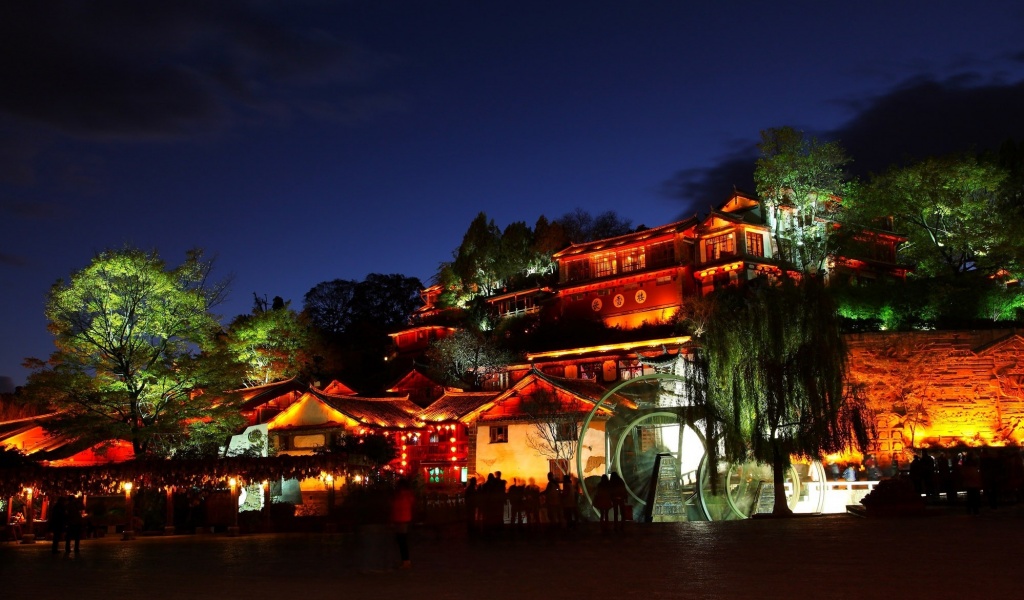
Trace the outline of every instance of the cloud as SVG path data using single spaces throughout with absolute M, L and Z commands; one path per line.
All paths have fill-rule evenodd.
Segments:
M 848 121 L 822 137 L 839 140 L 854 159 L 853 170 L 858 175 L 883 171 L 889 166 L 929 156 L 969 151 L 981 152 L 996 149 L 1007 139 L 1024 140 L 1024 81 L 1004 84 L 978 84 L 977 77 L 962 75 L 942 81 L 919 79 L 908 81 L 883 95 L 876 97 Z
M 918 77 L 906 80 L 880 95 L 844 103 L 853 114 L 846 122 L 831 130 L 808 133 L 824 140 L 838 140 L 853 159 L 850 169 L 852 174 L 862 177 L 883 171 L 889 167 L 930 156 L 971 151 L 982 152 L 995 150 L 1008 139 L 1024 140 L 1024 80 L 1004 82 L 1001 75 L 984 79 L 974 73 L 964 72 L 940 81 L 930 77 Z M 682 212 L 705 211 L 707 205 L 719 203 L 735 186 L 753 193 L 753 171 L 758 154 L 757 147 L 758 132 L 751 132 L 751 141 L 734 145 L 734 149 L 722 156 L 711 167 L 686 169 L 678 172 L 664 185 L 665 193 L 686 202 L 687 208 Z M 787 123 L 766 124 L 766 128 L 787 125 Z
M 15 267 L 23 267 L 28 265 L 29 263 L 28 259 L 22 256 L 0 253 L 0 265 Z
M 39 202 L 23 202 L 6 202 L 0 205 L 0 213 L 7 213 L 17 218 L 39 220 L 51 220 L 65 218 L 69 216 L 68 210 L 64 207 L 58 204 Z
M 391 65 L 389 59 L 346 43 L 322 29 L 299 23 L 286 12 L 288 5 L 239 0 L 183 0 L 157 3 L 117 0 L 94 3 L 61 0 L 5 4 L 0 10 L 0 80 L 4 81 L 4 93 L 0 95 L 0 112 L 20 121 L 41 125 L 67 134 L 90 139 L 128 139 L 175 138 L 220 130 L 236 120 L 300 110 L 298 103 L 312 92 L 343 96 L 367 82 L 376 72 Z M 392 109 L 386 102 L 381 110 Z

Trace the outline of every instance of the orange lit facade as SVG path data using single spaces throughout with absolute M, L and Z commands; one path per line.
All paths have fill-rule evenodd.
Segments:
M 991 330 L 987 331 L 947 331 L 857 334 L 847 336 L 850 377 L 863 386 L 871 409 L 876 416 L 876 434 L 870 449 L 882 463 L 888 463 L 894 458 L 904 464 L 911 458 L 910 450 L 916 448 L 958 448 L 986 446 L 1024 446 L 1024 339 L 1017 331 Z
M 558 282 L 554 312 L 558 318 L 601 320 L 608 326 L 630 329 L 647 324 L 654 325 L 671 321 L 678 312 L 685 296 L 693 294 L 695 289 L 691 273 L 694 253 L 693 231 L 697 223 L 695 217 L 687 220 L 608 239 L 582 244 L 575 244 L 553 255 L 558 267 Z

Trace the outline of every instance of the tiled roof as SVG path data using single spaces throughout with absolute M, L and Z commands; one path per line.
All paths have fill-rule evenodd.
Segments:
M 314 393 L 318 398 L 332 408 L 355 420 L 370 426 L 387 427 L 415 427 L 419 425 L 416 415 L 421 411 L 420 407 L 408 400 L 408 396 L 384 398 L 369 398 L 350 396 L 335 396 L 319 393 Z
M 418 419 L 425 422 L 435 422 L 457 420 L 497 398 L 502 392 L 469 392 L 447 391 L 439 399 L 432 403 L 420 412 Z
M 695 216 L 687 219 L 664 225 L 609 238 L 582 243 L 574 244 L 554 254 L 553 258 L 557 259 L 604 249 L 609 249 L 682 230 L 692 226 L 698 222 Z
M 538 370 L 532 371 L 538 378 L 546 381 L 553 385 L 594 403 L 599 402 L 607 393 L 610 387 L 604 385 L 593 380 L 567 378 L 554 376 L 542 373 Z M 609 399 L 616 404 L 625 403 L 630 406 L 633 402 L 626 397 L 618 394 L 613 394 Z
M 295 378 L 285 380 L 260 386 L 231 391 L 227 394 L 240 396 L 245 400 L 239 408 L 243 411 L 253 410 L 274 399 L 283 395 L 294 392 L 304 393 L 311 388 L 307 383 L 299 381 Z

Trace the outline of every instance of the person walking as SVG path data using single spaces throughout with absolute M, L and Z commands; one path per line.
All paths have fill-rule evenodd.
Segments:
M 614 527 L 615 531 L 622 531 L 624 526 L 623 522 L 626 518 L 625 511 L 631 509 L 627 503 L 627 489 L 625 483 L 621 478 L 617 472 L 612 472 L 610 476 L 610 492 L 612 501 L 614 518 L 615 522 Z
M 401 563 L 400 568 L 407 569 L 411 567 L 408 539 L 409 527 L 412 521 L 415 498 L 407 479 L 400 479 L 397 485 L 397 489 L 392 504 L 391 520 L 395 533 L 395 538 L 398 544 Z
M 61 497 L 57 501 L 49 510 L 47 517 L 48 527 L 52 537 L 52 554 L 58 554 L 60 542 L 62 538 L 66 534 L 67 522 L 67 501 L 65 497 Z
M 73 498 L 68 506 L 67 519 L 67 525 L 65 537 L 65 555 L 70 554 L 73 541 L 73 549 L 76 556 L 79 554 L 79 548 L 83 530 L 84 520 L 84 508 L 81 498 Z
M 612 508 L 611 487 L 609 476 L 603 473 L 597 486 L 594 501 L 595 508 L 599 511 L 601 532 L 607 534 L 610 528 L 609 521 L 609 514 Z
M 982 474 L 977 460 L 973 455 L 969 455 L 965 458 L 962 470 L 962 482 L 966 491 L 967 509 L 968 514 L 976 515 L 980 515 L 982 480 Z

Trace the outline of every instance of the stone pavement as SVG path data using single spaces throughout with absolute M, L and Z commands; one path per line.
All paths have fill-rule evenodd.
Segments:
M 50 555 L 50 544 L 0 546 L 0 594 L 4 599 L 175 598 L 331 599 L 338 598 L 412 599 L 609 598 L 624 600 L 675 598 L 847 598 L 926 599 L 1014 598 L 1024 594 L 1024 508 L 1010 507 L 973 516 L 934 508 L 926 517 L 899 519 L 867 519 L 844 515 L 715 523 L 635 524 L 623 534 L 604 537 L 592 528 L 566 535 L 492 541 L 470 540 L 456 531 L 415 531 L 412 540 L 413 569 L 364 574 L 366 542 L 351 534 L 297 534 L 253 535 L 231 538 L 222 535 L 143 537 L 125 543 L 116 537 L 84 541 L 79 558 Z

